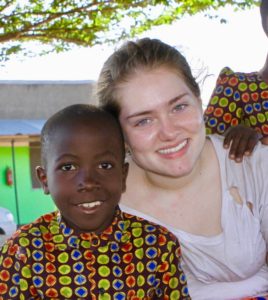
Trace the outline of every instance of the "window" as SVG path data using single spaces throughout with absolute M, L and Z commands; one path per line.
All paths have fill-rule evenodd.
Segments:
M 30 165 L 31 175 L 32 187 L 35 188 L 41 188 L 40 182 L 38 181 L 35 170 L 36 168 L 36 166 L 41 165 L 41 146 L 40 141 L 34 141 L 36 142 L 31 142 L 29 143 L 30 153 Z

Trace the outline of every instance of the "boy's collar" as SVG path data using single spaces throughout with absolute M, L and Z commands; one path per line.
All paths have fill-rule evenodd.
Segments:
M 124 215 L 118 206 L 115 212 L 115 216 L 113 221 L 111 225 L 104 231 L 100 234 L 96 234 L 91 232 L 85 233 L 76 234 L 72 228 L 68 227 L 66 223 L 63 219 L 59 211 L 56 213 L 56 217 L 52 220 L 50 226 L 49 224 L 49 229 L 53 236 L 53 240 L 49 244 L 53 243 L 55 248 L 60 251 L 66 251 L 67 248 L 75 248 L 77 249 L 81 247 L 87 250 L 96 248 L 101 246 L 105 241 L 105 244 L 113 242 L 123 243 L 124 244 L 128 242 L 130 238 L 130 232 L 127 230 L 130 222 L 127 218 L 125 221 Z

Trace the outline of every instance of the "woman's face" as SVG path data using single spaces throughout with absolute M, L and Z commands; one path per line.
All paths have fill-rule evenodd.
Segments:
M 126 141 L 131 151 L 133 160 L 142 168 L 153 173 L 173 177 L 179 177 L 189 174 L 193 169 L 203 148 L 205 139 L 205 132 L 201 102 L 191 91 L 181 78 L 176 72 L 164 67 L 160 67 L 153 70 L 140 70 L 118 87 L 117 98 L 120 104 L 121 110 L 119 119 L 123 129 Z

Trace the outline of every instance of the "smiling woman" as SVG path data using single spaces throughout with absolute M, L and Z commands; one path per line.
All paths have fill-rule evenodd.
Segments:
M 191 136 L 194 141 L 194 153 L 190 153 L 193 157 L 199 153 L 205 138 L 205 133 L 199 134 L 202 127 L 202 111 L 201 100 L 196 98 L 181 76 L 178 76 L 178 72 L 170 72 L 167 67 L 160 67 L 152 70 L 146 70 L 130 80 L 119 84 L 117 87 L 117 97 L 121 99 L 120 102 L 121 107 L 120 114 L 120 122 L 124 129 L 127 144 L 131 145 L 130 149 L 132 154 L 133 159 L 137 165 L 155 173 L 162 174 L 167 174 L 174 177 L 191 172 L 193 166 L 186 158 L 188 157 L 187 150 L 189 146 L 189 137 Z M 187 133 L 187 138 L 176 139 L 177 127 L 185 131 L 185 138 Z M 173 161 L 176 157 L 184 159 L 185 163 L 178 168 Z M 158 137 L 161 141 L 159 144 Z
M 125 210 L 167 227 L 178 237 L 182 246 L 183 268 L 187 276 L 190 295 L 194 300 L 221 300 L 249 297 L 268 293 L 268 268 L 265 260 L 268 242 L 268 203 L 267 199 L 268 187 L 267 175 L 268 165 L 268 147 L 258 145 L 251 157 L 245 157 L 240 165 L 228 159 L 228 152 L 222 145 L 223 139 L 218 136 L 205 136 L 205 128 L 202 116 L 202 107 L 199 88 L 187 62 L 180 52 L 159 40 L 146 38 L 126 43 L 111 55 L 103 65 L 97 85 L 98 97 L 103 108 L 113 113 L 121 123 L 126 143 L 131 155 L 129 159 L 129 173 L 126 192 L 123 196 L 121 207 Z M 242 199 L 238 204 L 237 199 Z

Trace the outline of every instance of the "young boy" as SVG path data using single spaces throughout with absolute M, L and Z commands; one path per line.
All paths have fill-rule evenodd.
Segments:
M 59 210 L 43 216 L 34 222 L 21 228 L 5 245 L 0 253 L 0 299 L 138 299 L 189 299 L 185 276 L 180 267 L 180 246 L 175 237 L 164 228 L 137 217 L 121 212 L 118 206 L 121 195 L 125 190 L 125 185 L 128 168 L 125 158 L 123 137 L 119 124 L 110 114 L 96 107 L 80 104 L 70 106 L 53 115 L 46 123 L 41 131 L 42 159 L 43 166 L 37 167 L 37 175 L 42 185 L 45 194 L 50 194 Z

